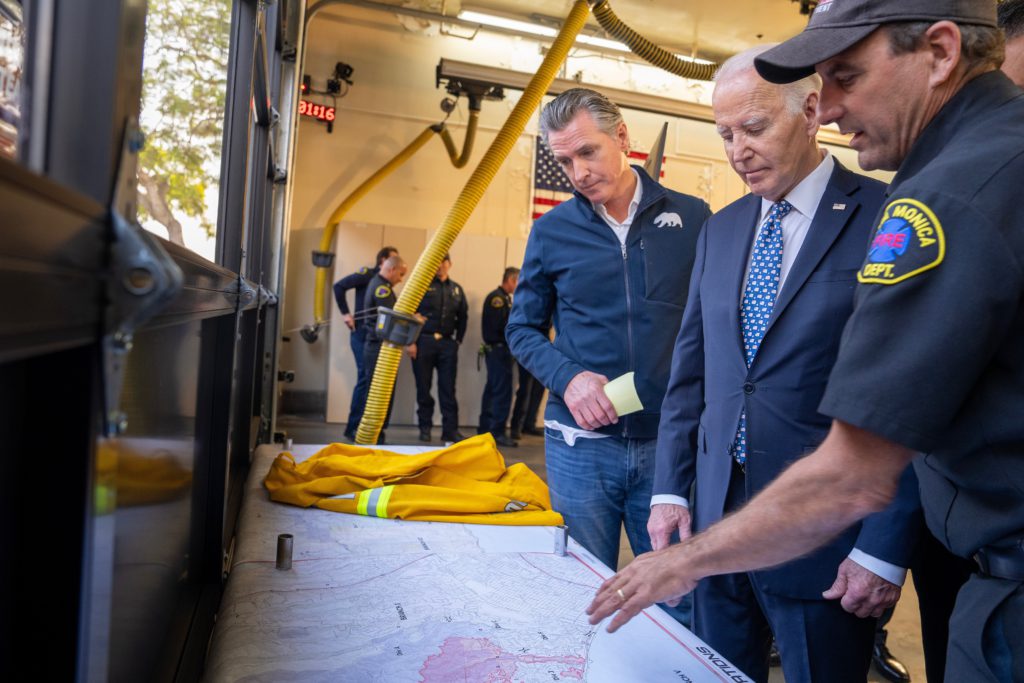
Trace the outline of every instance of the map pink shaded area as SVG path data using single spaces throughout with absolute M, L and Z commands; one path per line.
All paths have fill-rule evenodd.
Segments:
M 582 667 L 585 661 L 580 656 L 543 656 L 509 653 L 485 638 L 450 637 L 443 642 L 438 653 L 427 658 L 419 673 L 423 683 L 450 683 L 454 681 L 469 681 L 487 683 L 512 683 L 518 665 L 553 663 Z M 571 668 L 559 673 L 564 676 L 582 679 L 583 668 Z

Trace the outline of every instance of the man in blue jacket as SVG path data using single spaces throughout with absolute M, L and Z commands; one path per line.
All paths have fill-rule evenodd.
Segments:
M 712 100 L 716 124 L 732 167 L 752 191 L 712 216 L 702 232 L 662 413 L 649 529 L 654 549 L 667 547 L 671 531 L 690 536 L 689 490 L 695 479 L 695 526 L 701 531 L 744 503 L 777 476 L 791 462 L 813 450 L 826 436 L 831 420 L 817 410 L 839 347 L 841 331 L 852 310 L 856 276 L 885 193 L 883 183 L 848 171 L 815 142 L 820 79 L 814 75 L 784 86 L 768 83 L 755 72 L 754 58 L 769 48 L 762 46 L 736 55 L 719 68 Z M 915 478 L 908 467 L 898 499 L 884 511 L 850 527 L 828 545 L 807 557 L 764 571 L 706 577 L 694 593 L 694 629 L 697 635 L 755 680 L 767 680 L 772 632 L 778 645 L 787 682 L 865 681 L 874 643 L 875 620 L 846 612 L 839 602 L 856 603 L 869 616 L 893 605 L 898 600 L 922 522 Z
M 546 106 L 541 115 L 541 135 L 575 189 L 575 196 L 537 219 L 530 234 L 506 336 L 515 357 L 551 391 L 545 414 L 546 467 L 554 507 L 565 516 L 571 535 L 612 569 L 617 566 L 620 530 L 623 523 L 635 555 L 651 550 L 646 532 L 660 407 L 666 388 L 674 338 L 680 322 L 698 234 L 710 211 L 705 201 L 662 188 L 640 168 L 628 165 L 629 134 L 618 107 L 598 92 L 579 88 L 566 91 Z M 619 417 L 603 390 L 604 383 L 632 370 L 643 411 Z M 557 335 L 552 343 L 542 330 L 552 316 Z
M 351 330 L 350 345 L 357 365 L 357 381 L 353 391 L 349 414 L 344 435 L 353 440 L 364 410 L 369 388 L 370 378 L 364 362 L 364 345 L 366 340 L 368 326 L 373 324 L 374 314 L 364 315 L 364 302 L 368 285 L 375 275 L 379 274 L 383 261 L 399 252 L 395 247 L 387 246 L 378 251 L 375 268 L 364 267 L 338 280 L 333 286 L 334 295 L 344 323 Z M 354 290 L 355 296 L 354 300 L 355 314 L 351 314 L 347 299 L 348 290 Z

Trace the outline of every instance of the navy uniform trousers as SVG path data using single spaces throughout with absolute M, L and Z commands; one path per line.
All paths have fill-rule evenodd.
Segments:
M 459 344 L 455 339 L 449 338 L 436 339 L 430 334 L 422 333 L 417 341 L 417 358 L 411 361 L 416 384 L 418 425 L 420 430 L 429 432 L 432 426 L 435 402 L 431 394 L 433 371 L 437 368 L 438 382 L 438 396 L 442 417 L 442 437 L 450 437 L 458 432 L 458 406 L 455 392 Z
M 373 378 L 382 343 L 379 339 L 367 339 L 363 345 L 364 357 L 364 364 L 366 369 L 368 380 Z M 383 430 L 388 427 L 391 415 L 394 399 L 394 392 L 392 391 L 385 419 L 382 426 L 382 430 L 378 438 L 378 443 L 384 443 L 386 438 Z M 369 390 L 369 383 L 367 386 L 367 394 Z M 358 429 L 358 422 L 356 426 Z
M 481 411 L 477 433 L 489 432 L 496 437 L 504 435 L 506 422 L 508 418 L 512 400 L 512 385 L 514 360 L 506 343 L 490 344 L 485 356 L 487 378 L 481 402 Z

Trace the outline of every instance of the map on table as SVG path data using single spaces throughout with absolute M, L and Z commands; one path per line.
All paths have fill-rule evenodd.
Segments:
M 584 610 L 610 571 L 571 539 L 568 556 L 554 555 L 554 529 L 547 527 L 514 527 L 413 522 L 362 517 L 271 503 L 258 485 L 249 488 L 235 556 L 207 662 L 206 681 L 354 681 L 446 683 L 453 682 L 521 683 L 556 681 L 606 681 L 745 682 L 750 680 L 657 607 L 646 611 L 614 635 L 588 623 Z M 294 534 L 293 569 L 284 572 L 275 568 L 276 536 L 280 533 Z M 269 468 L 270 459 L 257 458 L 253 468 L 259 481 Z

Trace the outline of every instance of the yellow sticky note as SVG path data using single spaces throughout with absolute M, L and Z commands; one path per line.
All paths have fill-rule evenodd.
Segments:
M 643 405 L 637 393 L 634 380 L 635 372 L 629 372 L 610 381 L 603 387 L 605 393 L 615 408 L 618 415 L 622 416 L 642 410 Z

